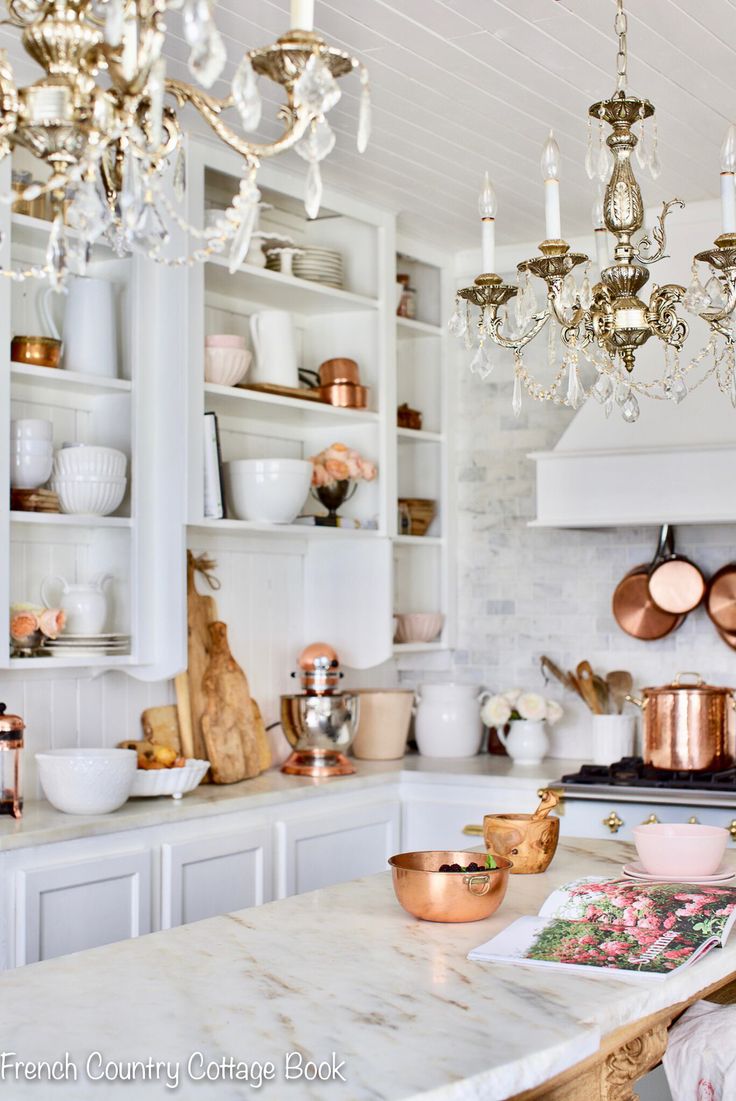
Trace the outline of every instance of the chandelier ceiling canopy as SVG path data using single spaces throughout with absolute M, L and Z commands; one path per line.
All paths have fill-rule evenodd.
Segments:
M 362 86 L 357 142 L 360 153 L 367 147 L 370 125 L 370 101 L 367 70 L 355 57 L 324 42 L 313 30 L 313 0 L 291 0 L 291 29 L 271 45 L 245 52 L 235 73 L 229 95 L 221 100 L 207 92 L 223 71 L 227 54 L 213 17 L 213 0 L 7 0 L 8 22 L 18 29 L 23 50 L 40 65 L 44 75 L 32 85 L 17 87 L 5 50 L 0 52 L 0 159 L 21 147 L 45 165 L 45 181 L 28 185 L 19 193 L 0 197 L 5 202 L 49 196 L 53 214 L 45 266 L 3 273 L 13 278 L 48 277 L 53 285 L 62 283 L 68 273 L 83 273 L 90 244 L 104 239 L 121 254 L 139 250 L 154 260 L 174 265 L 190 264 L 229 249 L 230 269 L 235 270 L 245 258 L 257 216 L 260 198 L 255 176 L 261 161 L 293 147 L 308 164 L 305 205 L 309 218 L 318 215 L 322 190 L 319 162 L 331 152 L 336 138 L 325 117 L 342 95 L 338 80 L 356 71 Z M 176 111 L 186 105 L 193 107 L 222 142 L 243 158 L 243 174 L 239 190 L 216 225 L 206 229 L 188 225 L 176 206 L 184 198 L 185 176 L 181 123 Z M 271 144 L 257 144 L 245 135 L 258 127 L 261 117 L 260 77 L 283 88 L 282 134 Z M 180 20 L 189 50 L 189 69 L 198 85 L 167 78 L 163 53 L 169 18 Z M 174 225 L 188 232 L 200 245 L 187 256 L 170 256 L 166 249 Z
M 622 0 L 617 0 L 615 30 L 618 40 L 616 90 L 589 108 L 586 174 L 600 183 L 593 210 L 600 281 L 591 283 L 589 256 L 572 251 L 561 235 L 559 190 L 560 152 L 552 133 L 544 144 L 541 161 L 545 193 L 546 239 L 539 245 L 539 255 L 518 263 L 518 283 L 506 283 L 494 270 L 496 200 L 487 174 L 478 203 L 482 227 L 482 272 L 471 286 L 459 290 L 449 328 L 472 351 L 471 370 L 485 378 L 493 367 L 492 344 L 512 351 L 515 363 L 512 408 L 518 417 L 524 394 L 577 409 L 591 393 L 610 415 L 616 405 L 627 422 L 639 419 L 639 396 L 681 402 L 690 390 L 712 376 L 736 407 L 734 311 L 736 304 L 736 130 L 730 126 L 722 151 L 721 191 L 723 231 L 712 248 L 696 253 L 689 289 L 676 283 L 652 284 L 647 299 L 640 296 L 650 278 L 649 267 L 666 256 L 666 219 L 671 210 L 685 206 L 677 197 L 665 202 L 652 232 L 643 234 L 644 207 L 633 165 L 634 159 L 656 179 L 660 173 L 654 105 L 630 91 L 627 79 L 627 20 Z M 712 330 L 708 343 L 689 364 L 681 363 L 680 354 L 690 327 L 679 311 L 680 306 L 705 320 Z M 635 373 L 637 351 L 653 338 L 664 348 L 665 369 L 661 379 L 643 382 Z M 551 381 L 540 383 L 524 365 L 523 351 L 546 327 Z M 532 277 L 542 280 L 545 290 L 543 308 L 539 307 Z M 709 265 L 712 276 L 703 288 L 696 264 Z M 608 232 L 616 239 L 612 263 L 608 256 Z M 580 285 L 575 281 L 575 268 L 584 271 Z M 604 141 L 604 124 L 611 129 Z M 702 368 L 697 379 L 690 373 Z

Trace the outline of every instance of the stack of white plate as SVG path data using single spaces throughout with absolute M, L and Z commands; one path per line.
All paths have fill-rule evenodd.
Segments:
M 301 248 L 301 252 L 293 256 L 293 273 L 297 277 L 337 288 L 343 288 L 343 263 L 342 254 L 336 250 L 308 246 Z
M 130 651 L 130 635 L 112 632 L 93 635 L 63 634 L 54 640 L 47 640 L 42 653 L 57 657 L 82 657 L 127 655 Z

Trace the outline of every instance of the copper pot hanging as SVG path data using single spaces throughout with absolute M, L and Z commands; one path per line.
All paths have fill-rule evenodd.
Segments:
M 662 769 L 685 771 L 716 771 L 733 767 L 736 763 L 736 704 L 733 688 L 708 686 L 697 673 L 681 673 L 667 686 L 643 688 L 641 698 L 627 697 L 642 708 L 643 758 L 646 764 Z M 693 678 L 692 683 L 684 683 L 684 677 Z
M 709 616 L 720 633 L 732 634 L 736 633 L 736 563 L 730 563 L 716 572 L 711 579 L 706 598 L 706 609 Z
M 677 553 L 674 548 L 674 533 L 670 524 L 663 524 L 660 529 L 659 542 L 655 558 L 650 567 L 648 581 L 649 592 L 656 605 L 663 611 L 683 616 L 694 610 L 702 601 L 706 588 L 706 581 L 699 567 L 682 555 Z

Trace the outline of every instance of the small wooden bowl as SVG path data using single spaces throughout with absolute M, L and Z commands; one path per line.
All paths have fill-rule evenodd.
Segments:
M 533 818 L 532 814 L 491 814 L 484 816 L 483 827 L 486 847 L 497 859 L 509 858 L 513 861 L 512 874 L 537 874 L 545 871 L 553 859 L 559 840 L 560 821 L 558 817 Z
M 498 868 L 466 873 L 438 872 L 440 865 L 457 863 L 466 868 L 471 862 L 482 863 L 483 857 L 476 852 L 462 851 L 424 851 L 399 854 L 390 858 L 394 890 L 399 903 L 407 912 L 422 920 L 447 923 L 477 921 L 488 917 L 500 907 L 506 892 L 511 861 L 502 857 L 497 858 Z

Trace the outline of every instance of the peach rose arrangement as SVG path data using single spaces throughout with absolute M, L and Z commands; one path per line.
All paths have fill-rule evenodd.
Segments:
M 65 626 L 66 616 L 63 610 L 56 608 L 48 608 L 33 604 L 23 603 L 12 605 L 10 611 L 10 630 L 11 644 L 15 650 L 27 652 L 37 648 L 45 638 L 56 639 Z
M 313 465 L 312 484 L 315 488 L 330 487 L 341 481 L 373 481 L 377 476 L 377 467 L 372 461 L 364 459 L 358 452 L 341 443 L 334 443 L 310 459 Z

